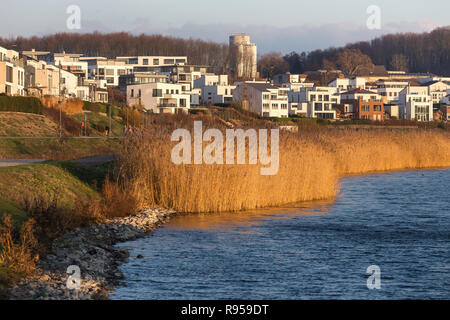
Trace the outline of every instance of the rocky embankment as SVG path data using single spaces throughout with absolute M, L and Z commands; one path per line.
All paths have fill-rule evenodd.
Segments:
M 38 274 L 34 277 L 25 279 L 14 286 L 9 293 L 9 298 L 14 300 L 31 299 L 54 300 L 69 300 L 108 299 L 109 293 L 124 277 L 117 267 L 128 260 L 129 254 L 127 250 L 114 247 L 116 243 L 134 240 L 147 234 L 169 219 L 176 212 L 160 209 L 150 209 L 133 216 L 108 221 L 72 231 L 54 241 L 49 255 L 40 262 Z M 80 289 L 68 289 L 67 281 L 71 275 L 67 273 L 69 266 L 78 266 L 80 271 Z

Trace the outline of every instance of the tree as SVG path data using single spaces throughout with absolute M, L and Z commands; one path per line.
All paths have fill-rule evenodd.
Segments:
M 368 55 L 364 54 L 358 49 L 345 49 L 337 54 L 335 63 L 340 70 L 345 74 L 349 76 L 355 76 L 364 72 L 372 72 L 374 68 L 374 64 L 373 64 L 371 59 Z
M 258 64 L 261 76 L 265 78 L 271 78 L 275 75 L 285 73 L 289 71 L 289 65 L 283 57 L 281 53 L 277 52 L 271 52 L 261 56 Z
M 401 71 L 408 72 L 408 62 L 406 56 L 403 54 L 394 54 L 391 59 L 389 66 L 393 71 Z

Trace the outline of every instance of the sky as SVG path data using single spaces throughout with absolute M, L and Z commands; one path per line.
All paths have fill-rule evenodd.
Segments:
M 344 45 L 350 42 L 369 40 L 386 33 L 430 31 L 436 27 L 450 25 L 450 1 L 446 0 L 307 0 L 229 0 L 225 1 L 213 0 L 44 0 L 15 0 L 6 2 L 2 1 L 0 15 L 0 37 L 33 36 L 40 36 L 58 32 L 77 32 L 84 33 L 96 31 L 105 33 L 123 31 L 135 34 L 161 34 L 187 38 L 191 37 L 223 43 L 227 42 L 229 34 L 236 32 L 248 33 L 257 45 L 260 53 L 275 51 L 286 53 L 293 51 L 306 51 Z M 66 9 L 73 4 L 80 8 L 80 29 L 69 29 L 66 24 L 69 16 Z M 366 24 L 371 15 L 366 12 L 370 5 L 377 5 L 380 10 L 380 29 L 369 29 Z

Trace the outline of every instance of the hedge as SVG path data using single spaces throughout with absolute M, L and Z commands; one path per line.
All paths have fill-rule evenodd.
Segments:
M 4 95 L 0 95 L 0 112 L 18 112 L 39 114 L 43 114 L 43 107 L 42 103 L 40 99 L 35 97 L 10 96 Z

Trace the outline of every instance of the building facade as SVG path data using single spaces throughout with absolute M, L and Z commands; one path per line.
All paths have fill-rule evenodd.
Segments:
M 23 60 L 19 59 L 19 53 L 13 50 L 9 50 L 0 46 L 0 93 L 4 93 L 10 95 L 25 95 L 25 72 L 23 64 Z
M 141 106 L 146 110 L 156 113 L 175 113 L 179 111 L 187 112 L 190 108 L 191 97 L 190 94 L 185 92 L 180 84 L 162 83 L 147 83 L 145 84 L 127 85 L 127 104 L 131 106 Z
M 284 118 L 289 116 L 288 105 L 289 105 L 288 90 L 286 89 L 276 87 L 268 83 L 258 82 L 241 82 L 236 84 L 236 88 L 233 92 L 233 101 L 239 103 L 245 109 L 256 113 L 264 117 L 273 117 Z
M 399 95 L 399 115 L 400 119 L 406 120 L 429 121 L 433 121 L 433 102 L 431 98 L 428 94 L 428 88 L 423 86 L 408 86 L 401 91 Z

